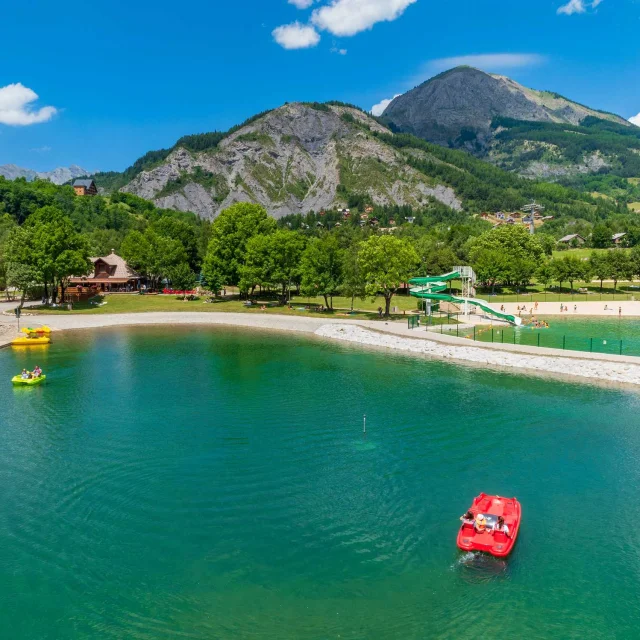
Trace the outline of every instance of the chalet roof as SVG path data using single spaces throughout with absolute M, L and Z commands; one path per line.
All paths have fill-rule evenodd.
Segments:
M 619 239 L 625 236 L 627 234 L 623 232 L 624 233 L 617 233 L 612 236 L 612 240 L 614 241 Z
M 86 188 L 90 188 L 93 185 L 95 185 L 94 180 L 90 179 L 76 179 L 73 184 L 74 187 L 81 186 Z
M 560 239 L 559 242 L 569 242 L 577 238 L 579 238 L 584 241 L 584 238 L 578 234 L 569 234 Z
M 97 261 L 101 260 L 112 266 L 116 266 L 113 274 L 109 277 L 114 278 L 136 278 L 140 276 L 129 267 L 124 259 L 113 252 L 107 256 L 101 257 L 94 257 L 90 258 L 94 265 Z

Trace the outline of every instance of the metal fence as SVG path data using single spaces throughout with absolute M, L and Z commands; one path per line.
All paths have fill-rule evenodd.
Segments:
M 640 290 L 635 293 L 609 293 L 605 292 L 575 293 L 555 293 L 551 292 L 543 293 L 511 294 L 492 294 L 484 292 L 477 292 L 478 296 L 484 298 L 490 303 L 506 303 L 565 302 L 573 301 L 578 302 L 619 302 L 640 300 Z
M 486 342 L 502 344 L 518 344 L 533 347 L 540 347 L 567 350 L 633 356 L 640 357 L 640 340 L 597 337 L 579 337 L 568 335 L 547 334 L 545 329 L 515 328 L 502 326 L 496 327 L 453 325 L 427 325 L 426 330 L 430 332 L 434 332 L 481 342 Z

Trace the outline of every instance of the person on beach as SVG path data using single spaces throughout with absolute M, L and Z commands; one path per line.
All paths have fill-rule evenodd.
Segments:
M 578 312 L 577 311 L 577 305 L 574 305 L 574 313 Z
M 536 300 L 534 307 L 535 311 L 539 310 L 538 309 L 538 304 L 539 304 Z
M 497 522 L 494 529 L 493 530 L 494 533 L 498 532 L 502 532 L 503 533 L 508 537 L 509 537 L 509 530 L 508 525 L 505 524 L 503 516 L 499 516 L 497 520 Z
M 464 515 L 460 517 L 461 522 L 462 521 L 463 525 L 473 525 L 474 523 L 474 516 L 472 512 L 471 511 L 467 511 Z
M 618 312 L 619 312 L 619 317 L 621 317 L 622 313 L 622 309 L 620 305 Z
M 608 309 L 608 305 L 606 304 L 605 303 L 604 311 L 607 311 Z

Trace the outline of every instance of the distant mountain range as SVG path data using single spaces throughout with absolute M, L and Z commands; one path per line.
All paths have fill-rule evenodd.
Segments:
M 640 203 L 640 129 L 617 115 L 587 107 L 551 92 L 529 89 L 508 78 L 467 67 L 459 67 L 438 75 L 392 101 L 379 119 L 354 106 L 338 102 L 316 103 L 291 103 L 257 115 L 227 131 L 182 136 L 171 148 L 150 151 L 123 172 L 105 172 L 93 174 L 100 191 L 124 191 L 152 200 L 158 207 L 193 212 L 209 220 L 236 200 L 261 203 L 274 217 L 320 210 L 363 199 L 372 204 L 419 208 L 436 201 L 454 210 L 492 210 L 517 207 L 537 194 L 516 176 L 567 185 L 582 193 L 578 199 L 593 206 L 593 199 L 624 209 L 627 203 Z M 0 167 L 0 174 L 8 177 L 47 178 L 59 184 L 90 173 L 77 166 L 41 173 L 7 165 Z M 557 191 L 558 198 L 576 201 L 576 192 Z
M 0 165 L 0 174 L 6 178 L 12 180 L 18 178 L 25 178 L 29 181 L 40 179 L 50 180 L 54 184 L 61 185 L 73 179 L 89 175 L 91 173 L 75 164 L 68 167 L 59 167 L 51 171 L 43 172 L 38 172 L 34 170 L 19 167 L 13 164 L 8 164 L 4 165 Z

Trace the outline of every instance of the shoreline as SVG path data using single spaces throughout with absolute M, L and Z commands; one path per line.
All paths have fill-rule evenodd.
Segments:
M 170 326 L 195 327 L 214 326 L 298 333 L 361 347 L 375 348 L 411 355 L 426 356 L 430 358 L 460 364 L 465 364 L 521 374 L 549 375 L 579 382 L 603 382 L 608 384 L 640 386 L 640 358 L 532 347 L 486 343 L 469 343 L 463 338 L 427 333 L 419 329 L 409 330 L 405 323 L 358 320 L 342 320 L 271 314 L 213 313 L 149 312 L 149 313 L 49 316 L 38 316 L 38 324 L 48 324 L 53 332 L 137 326 Z M 15 333 L 13 324 L 3 323 L 0 327 L 11 329 L 0 335 L 0 346 L 8 346 Z

